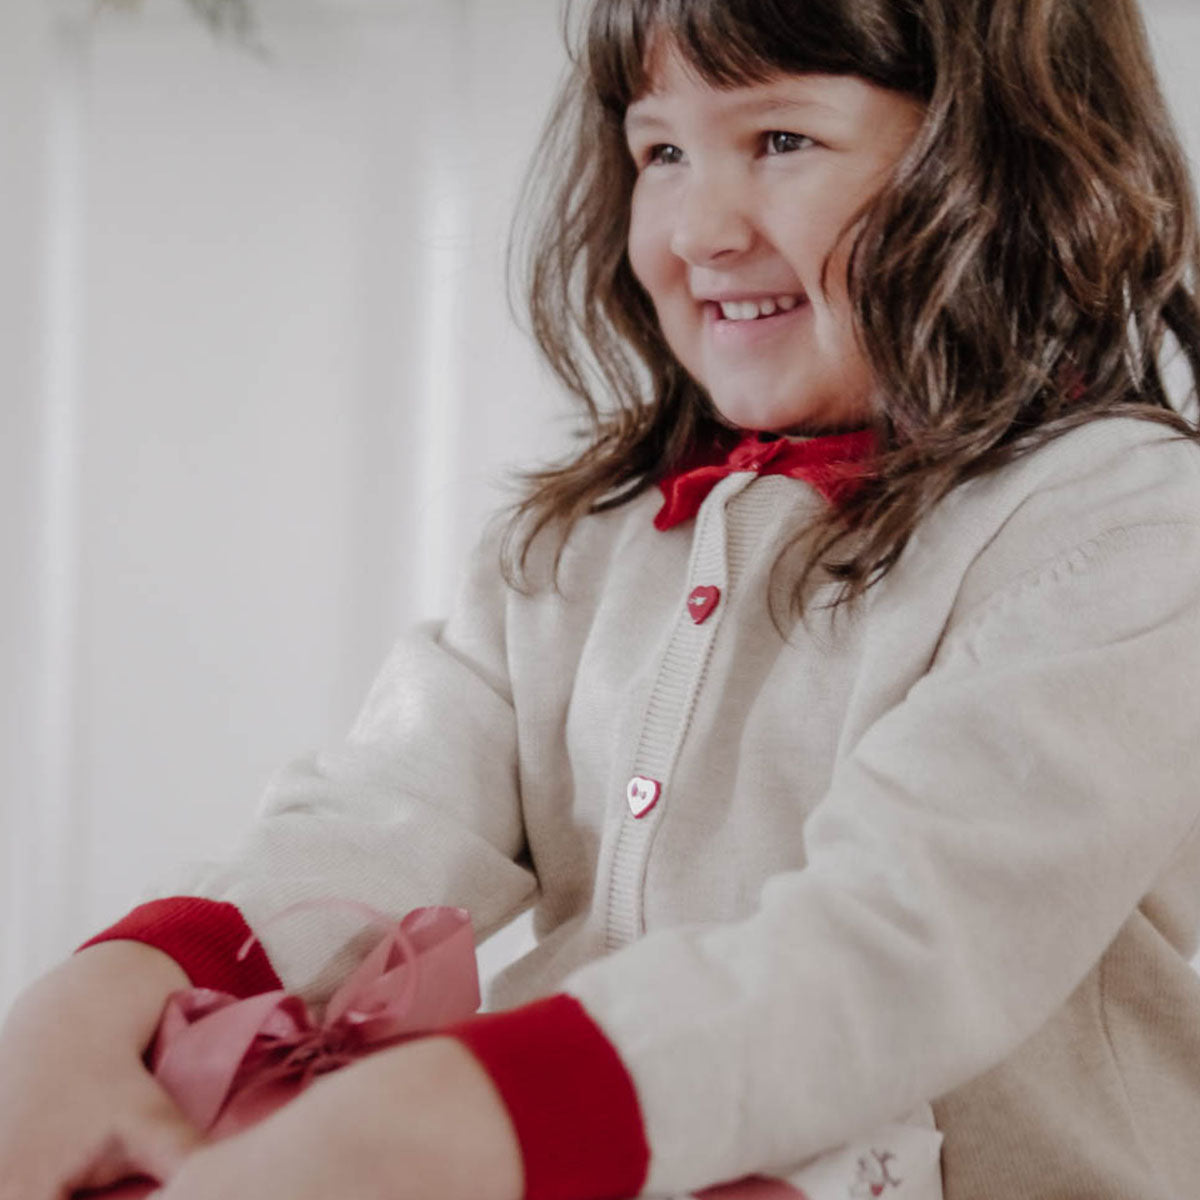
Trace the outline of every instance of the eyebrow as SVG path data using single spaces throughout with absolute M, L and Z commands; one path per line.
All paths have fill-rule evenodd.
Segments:
M 815 111 L 838 116 L 842 112 L 836 106 L 814 98 L 761 98 L 735 102 L 728 111 L 730 116 L 737 118 L 786 118 L 796 116 L 804 116 Z M 629 132 L 648 127 L 660 126 L 669 123 L 664 119 L 638 106 L 654 100 L 654 93 L 650 93 L 642 100 L 633 101 L 626 111 L 625 130 Z

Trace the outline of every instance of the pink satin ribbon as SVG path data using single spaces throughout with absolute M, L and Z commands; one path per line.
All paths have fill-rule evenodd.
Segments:
M 387 923 L 387 933 L 335 992 L 319 1017 L 298 997 L 279 990 L 243 999 L 203 988 L 181 990 L 169 998 L 160 1021 L 151 1062 L 153 1073 L 187 1118 L 213 1140 L 227 1136 L 256 1123 L 294 1097 L 320 1075 L 399 1042 L 465 1020 L 477 1011 L 480 1001 L 473 932 L 467 911 L 444 906 L 412 910 L 398 925 L 363 907 L 373 921 Z M 103 1196 L 107 1200 L 134 1200 L 152 1192 L 153 1183 L 131 1180 L 107 1189 L 75 1193 L 74 1200 Z

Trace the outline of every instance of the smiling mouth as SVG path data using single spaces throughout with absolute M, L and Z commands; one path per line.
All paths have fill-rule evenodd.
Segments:
M 712 301 L 721 320 L 733 322 L 751 322 L 790 312 L 801 305 L 805 298 L 798 295 L 779 295 L 779 296 L 755 300 Z

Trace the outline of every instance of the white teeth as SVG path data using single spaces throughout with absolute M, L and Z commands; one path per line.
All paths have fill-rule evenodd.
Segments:
M 758 301 L 728 301 L 718 302 L 723 319 L 734 321 L 748 321 L 773 315 L 778 311 L 789 312 L 800 304 L 800 297 L 793 295 L 785 295 Z
M 722 302 L 720 306 L 723 317 L 728 320 L 739 321 L 754 320 L 758 315 L 758 307 L 756 303 L 749 301 L 745 302 L 732 301 L 728 302 Z

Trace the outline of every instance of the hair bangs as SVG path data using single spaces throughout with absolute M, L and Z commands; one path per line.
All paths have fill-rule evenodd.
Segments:
M 629 105 L 651 88 L 652 50 L 659 44 L 671 45 L 704 82 L 720 89 L 761 83 L 781 73 L 853 74 L 887 88 L 927 98 L 932 88 L 930 59 L 920 27 L 908 8 L 881 0 L 656 0 L 617 0 L 593 8 L 582 55 L 594 94 L 608 111 L 621 118 Z

